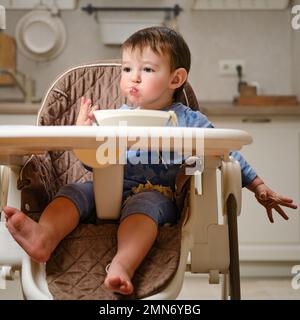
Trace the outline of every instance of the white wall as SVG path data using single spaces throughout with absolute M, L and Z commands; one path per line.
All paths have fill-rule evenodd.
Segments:
M 293 92 L 298 95 L 298 99 L 300 102 L 300 29 L 298 30 L 293 30 L 292 33 L 292 69 L 293 71 L 292 76 Z M 295 0 L 292 5 L 300 5 L 300 0 Z
M 292 50 L 299 52 L 299 30 L 297 35 L 292 34 L 290 23 L 290 9 L 278 11 L 191 11 L 192 0 L 164 0 L 140 1 L 132 0 L 125 5 L 140 6 L 172 6 L 177 3 L 184 7 L 184 12 L 180 14 L 178 22 L 180 31 L 189 45 L 192 53 L 192 70 L 190 74 L 190 80 L 200 100 L 231 100 L 236 93 L 237 79 L 220 77 L 218 73 L 218 59 L 246 59 L 246 70 L 245 81 L 258 81 L 265 94 L 292 94 L 295 86 L 292 81 L 298 81 L 296 87 L 299 87 L 299 77 L 293 73 L 292 56 L 297 56 Z M 17 65 L 19 70 L 31 74 L 36 81 L 37 96 L 43 96 L 51 83 L 57 76 L 69 67 L 80 63 L 102 59 L 120 57 L 119 47 L 107 47 L 102 44 L 97 23 L 94 18 L 82 11 L 81 7 L 89 3 L 99 6 L 105 5 L 110 6 L 124 5 L 124 1 L 118 0 L 80 0 L 78 9 L 73 11 L 62 11 L 61 16 L 67 30 L 67 46 L 60 56 L 49 62 L 36 62 L 28 59 L 18 52 Z M 17 21 L 28 11 L 8 10 L 7 15 L 7 33 L 13 35 Z M 119 18 L 128 16 L 135 17 L 137 13 L 100 13 L 100 17 L 109 17 Z M 0 88 L 1 97 L 17 95 L 19 91 Z M 161 13 L 148 13 L 139 13 L 138 16 L 147 19 L 162 17 Z

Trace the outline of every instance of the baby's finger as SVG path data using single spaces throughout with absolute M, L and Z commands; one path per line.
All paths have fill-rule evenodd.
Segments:
M 273 223 L 274 223 L 274 221 L 272 213 L 272 208 L 266 208 L 268 217 L 270 222 Z
M 91 106 L 91 99 L 90 99 L 86 100 L 86 102 L 84 104 L 84 105 L 87 111 L 88 110 L 89 110 Z
M 276 195 L 278 196 L 273 198 L 274 200 L 277 204 L 285 206 L 290 208 L 297 209 L 297 205 L 293 203 L 293 200 L 291 198 L 285 197 L 278 195 Z
M 280 200 L 279 204 L 284 206 L 287 207 L 294 209 L 296 209 L 299 207 L 295 204 L 293 203 L 288 203 L 281 201 Z
M 90 99 L 86 100 L 87 99 L 83 96 L 81 99 L 80 112 L 86 114 L 87 114 L 87 113 L 89 109 L 90 103 L 91 105 L 91 101 Z
M 286 220 L 290 219 L 289 218 L 287 215 L 280 206 L 275 206 L 274 209 Z
M 279 195 L 278 197 L 281 201 L 289 203 L 292 203 L 293 201 L 294 200 L 288 197 L 284 197 Z
M 91 104 L 91 99 L 87 99 L 83 96 L 81 99 L 81 106 L 85 105 L 84 106 Z

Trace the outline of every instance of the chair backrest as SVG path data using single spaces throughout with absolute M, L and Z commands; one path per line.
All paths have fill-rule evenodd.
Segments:
M 121 65 L 119 60 L 113 61 L 104 61 L 96 63 L 74 67 L 63 74 L 52 84 L 45 97 L 38 115 L 38 125 L 74 125 L 79 111 L 81 97 L 91 98 L 93 104 L 98 104 L 101 109 L 114 109 L 119 108 L 122 104 L 126 103 L 126 98 L 121 93 L 119 84 L 121 76 Z M 194 110 L 199 110 L 199 106 L 195 95 L 189 83 L 186 83 L 183 91 L 177 100 L 188 106 Z
M 83 96 L 92 100 L 93 104 L 97 104 L 103 109 L 119 108 L 122 104 L 126 103 L 126 99 L 121 93 L 119 84 L 121 75 L 121 65 L 119 60 L 113 60 L 109 61 L 103 61 L 74 67 L 67 71 L 57 78 L 51 86 L 46 94 L 37 118 L 37 125 L 74 125 L 79 111 L 81 98 Z M 65 152 L 49 152 L 42 156 L 33 156 L 22 169 L 19 180 L 19 188 L 22 189 L 21 209 L 27 213 L 34 212 L 41 212 L 62 185 L 74 182 L 82 182 L 93 179 L 91 173 L 86 170 L 73 154 L 72 152 L 67 151 Z M 199 106 L 195 95 L 190 85 L 187 82 L 184 89 L 177 100 L 195 110 L 199 110 Z

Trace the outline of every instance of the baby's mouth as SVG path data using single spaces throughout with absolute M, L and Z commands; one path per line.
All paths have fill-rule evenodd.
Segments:
M 131 87 L 129 91 L 130 94 L 132 95 L 136 95 L 137 94 L 139 90 L 135 87 Z

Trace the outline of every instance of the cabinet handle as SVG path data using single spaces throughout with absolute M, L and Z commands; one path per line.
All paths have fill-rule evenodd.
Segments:
M 245 123 L 270 123 L 271 121 L 271 119 L 269 118 L 246 118 L 242 119 L 242 122 Z

